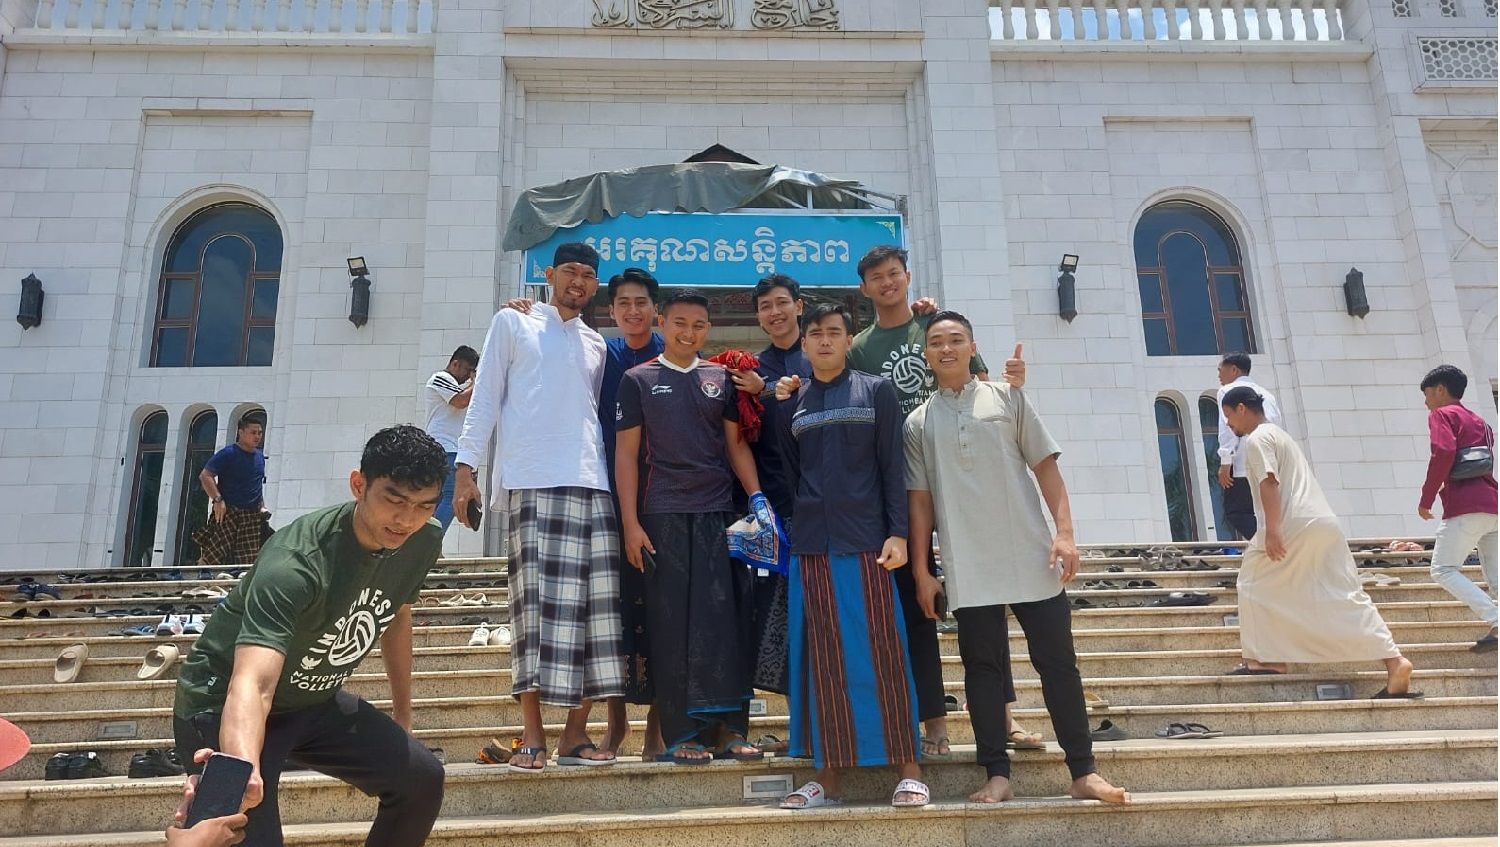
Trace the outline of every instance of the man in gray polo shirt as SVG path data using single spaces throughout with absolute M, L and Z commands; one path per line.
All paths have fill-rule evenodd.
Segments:
M 1114 803 L 1129 803 L 1129 793 L 1107 782 L 1096 773 L 1082 683 L 1073 647 L 1069 602 L 1063 587 L 1077 572 L 1079 562 L 1066 488 L 1056 462 L 1060 451 L 1021 389 L 974 379 L 969 370 L 975 348 L 970 321 L 954 311 L 936 313 L 926 329 L 925 357 L 939 388 L 908 417 L 905 427 L 911 538 L 928 538 L 935 526 L 942 535 L 947 594 L 959 626 L 959 642 L 979 764 L 987 769 L 987 782 L 969 798 L 974 802 L 993 803 L 1011 799 L 1010 762 L 1006 750 L 1005 692 L 1010 672 L 1007 606 L 1025 631 L 1030 658 L 1041 679 L 1044 700 L 1073 779 L 1070 796 Z M 943 587 L 927 568 L 928 549 L 919 544 L 909 546 L 920 606 L 929 617 L 936 618 L 935 601 Z M 1038 486 L 1052 514 L 1057 533 L 1049 532 L 1037 495 Z

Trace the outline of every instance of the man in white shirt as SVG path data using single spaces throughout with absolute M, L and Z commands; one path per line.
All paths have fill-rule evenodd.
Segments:
M 445 532 L 454 518 L 452 505 L 454 485 L 454 470 L 458 446 L 466 411 L 472 396 L 472 378 L 479 361 L 479 353 L 467 345 L 461 345 L 454 351 L 446 368 L 433 374 L 424 387 L 423 393 L 426 410 L 426 432 L 443 447 L 447 453 L 449 472 L 444 483 L 440 502 L 434 516 L 439 520 Z
M 541 707 L 543 703 L 571 710 L 558 744 L 560 765 L 607 765 L 615 762 L 614 754 L 599 750 L 586 735 L 590 700 L 623 696 L 624 672 L 617 564 L 620 554 L 619 527 L 607 475 L 597 401 L 606 359 L 606 342 L 581 319 L 598 289 L 598 252 L 577 242 L 560 245 L 545 273 L 552 293 L 550 304 L 536 304 L 526 313 L 506 308 L 496 313 L 487 335 L 459 443 L 454 502 L 455 515 L 468 527 L 468 505 L 482 497 L 474 473 L 493 433 L 496 437 L 496 461 L 491 473 L 491 510 L 505 510 L 509 524 L 508 586 L 512 632 L 513 693 L 522 705 L 522 744 L 509 761 L 510 770 L 535 774 L 545 768 L 547 753 Z
M 1218 481 L 1222 488 L 1225 521 L 1246 541 L 1254 536 L 1257 526 L 1251 489 L 1247 479 L 1246 460 L 1241 438 L 1229 426 L 1226 418 L 1221 413 L 1218 426 Z M 1282 423 L 1282 415 L 1274 396 L 1249 378 L 1252 364 L 1248 354 L 1236 352 L 1224 356 L 1218 366 L 1218 378 L 1221 386 L 1217 393 L 1217 404 L 1221 409 L 1225 395 L 1233 388 L 1244 386 L 1252 388 L 1263 398 L 1266 419 L 1279 427 Z

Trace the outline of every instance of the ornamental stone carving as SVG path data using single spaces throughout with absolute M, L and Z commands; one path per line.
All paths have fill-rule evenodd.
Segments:
M 597 28 L 683 29 L 731 29 L 735 23 L 735 0 L 593 0 L 594 11 L 590 23 Z M 836 0 L 752 0 L 751 25 L 760 30 L 838 30 L 841 26 Z

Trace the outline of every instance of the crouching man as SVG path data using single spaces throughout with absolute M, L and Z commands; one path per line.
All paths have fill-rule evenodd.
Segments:
M 333 776 L 380 800 L 366 847 L 417 847 L 425 842 L 442 804 L 444 769 L 432 753 L 411 735 L 411 605 L 441 551 L 442 527 L 433 519 L 448 468 L 444 448 L 416 426 L 395 426 L 376 433 L 365 446 L 359 468 L 350 474 L 351 502 L 318 510 L 295 520 L 267 542 L 256 561 L 208 623 L 179 675 L 174 707 L 174 737 L 182 762 L 193 761 L 200 748 L 209 748 L 256 763 L 242 804 L 248 815 L 244 843 L 253 847 L 279 847 L 283 843 L 277 798 L 278 777 L 289 763 Z M 392 693 L 391 717 L 341 688 L 378 641 Z

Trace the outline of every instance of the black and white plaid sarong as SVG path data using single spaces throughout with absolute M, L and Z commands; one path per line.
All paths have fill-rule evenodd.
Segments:
M 254 563 L 261 548 L 274 532 L 269 523 L 270 514 L 258 507 L 247 509 L 226 505 L 226 513 L 223 521 L 215 521 L 210 513 L 208 522 L 193 533 L 193 539 L 200 549 L 199 566 L 249 565 Z
M 509 596 L 512 633 L 513 694 L 539 691 L 541 703 L 571 708 L 579 706 L 582 700 L 623 696 L 624 674 L 618 576 L 619 528 L 610 493 L 581 487 L 509 491 Z

